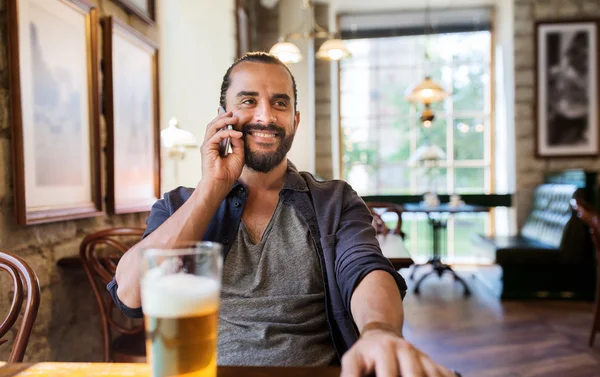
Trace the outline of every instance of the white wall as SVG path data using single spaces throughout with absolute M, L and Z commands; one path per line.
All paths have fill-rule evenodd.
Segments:
M 200 144 L 204 138 L 205 127 L 217 114 L 220 87 L 223 75 L 235 57 L 236 40 L 235 35 L 234 0 L 159 0 L 157 6 L 158 24 L 160 28 L 160 83 L 161 105 L 161 128 L 165 128 L 169 119 L 173 116 L 177 116 L 181 127 L 192 132 Z M 172 161 L 164 157 L 167 153 L 163 152 L 162 187 L 163 193 L 179 185 L 195 187 L 201 177 L 201 165 L 199 149 L 189 151 L 184 161 L 179 163 L 179 180 L 174 182 Z

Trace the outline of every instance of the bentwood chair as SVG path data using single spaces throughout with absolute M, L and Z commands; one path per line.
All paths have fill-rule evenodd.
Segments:
M 80 244 L 80 257 L 95 297 L 100 314 L 100 322 L 103 340 L 105 362 L 145 362 L 145 345 L 143 323 L 139 320 L 133 320 L 125 317 L 115 305 L 107 290 L 106 286 L 112 279 L 115 274 L 117 265 L 120 258 L 131 246 L 139 241 L 144 232 L 143 228 L 111 228 L 87 235 Z
M 593 208 L 590 204 L 580 199 L 576 199 L 574 206 L 578 213 L 578 216 L 589 226 L 596 251 L 596 266 L 597 270 L 596 275 L 596 294 L 594 314 L 589 342 L 589 346 L 593 348 L 596 334 L 600 329 L 600 215 Z
M 13 283 L 12 303 L 6 318 L 0 325 L 0 345 L 8 341 L 2 339 L 11 329 L 16 322 L 25 302 L 25 307 L 22 321 L 19 328 L 16 333 L 8 361 L 9 363 L 22 362 L 28 342 L 37 314 L 40 302 L 40 293 L 39 282 L 37 276 L 31 267 L 24 261 L 20 258 L 4 251 L 0 251 L 0 270 L 4 270 L 11 276 Z M 24 293 L 24 285 L 27 289 Z
M 401 206 L 392 203 L 382 202 L 366 202 L 368 208 L 373 216 L 373 226 L 375 227 L 377 234 L 390 234 L 401 235 L 404 239 L 405 235 L 402 231 L 402 214 L 403 210 Z M 393 230 L 389 229 L 383 220 L 381 215 L 389 212 L 395 213 L 397 217 L 397 222 L 395 227 Z

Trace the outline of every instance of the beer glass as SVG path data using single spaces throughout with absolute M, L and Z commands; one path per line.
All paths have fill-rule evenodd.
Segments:
M 154 377 L 216 377 L 218 315 L 222 260 L 220 243 L 200 242 L 167 249 L 157 249 L 149 248 L 144 251 L 141 286 L 142 306 L 145 324 L 147 357 Z

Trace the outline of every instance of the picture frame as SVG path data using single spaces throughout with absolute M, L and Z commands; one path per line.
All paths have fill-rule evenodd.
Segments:
M 134 14 L 143 21 L 149 25 L 154 26 L 156 22 L 156 7 L 155 0 L 113 0 L 128 12 Z
M 27 225 L 97 216 L 103 213 L 101 185 L 99 119 L 98 44 L 98 13 L 96 7 L 85 0 L 8 0 L 7 7 L 10 104 L 10 114 L 12 134 L 13 183 L 15 220 L 17 224 Z
M 108 17 L 103 20 L 105 111 L 107 130 L 107 211 L 116 214 L 142 212 L 150 211 L 152 205 L 160 196 L 160 152 L 159 119 L 158 45 L 116 18 Z
M 535 74 L 536 154 L 537 158 L 558 157 L 593 157 L 599 155 L 600 149 L 599 117 L 598 62 L 598 22 L 592 19 L 587 20 L 568 20 L 535 22 Z

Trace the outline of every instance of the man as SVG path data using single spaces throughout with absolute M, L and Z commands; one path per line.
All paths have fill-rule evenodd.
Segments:
M 224 260 L 218 343 L 219 365 L 327 365 L 341 362 L 343 376 L 360 376 L 375 372 L 379 377 L 412 376 L 454 376 L 450 371 L 434 362 L 402 338 L 403 313 L 401 295 L 407 289 L 404 281 L 380 252 L 368 209 L 358 195 L 343 181 L 317 182 L 309 173 L 299 173 L 286 157 L 300 122 L 300 115 L 296 110 L 296 83 L 289 70 L 277 58 L 265 53 L 252 53 L 246 55 L 230 67 L 223 80 L 220 103 L 228 112 L 219 115 L 208 125 L 202 148 L 202 179 L 194 190 L 179 188 L 167 194 L 153 206 L 143 240 L 125 254 L 118 265 L 115 279 L 108 287 L 117 304 L 128 315 L 141 316 L 140 281 L 141 250 L 149 245 L 166 247 L 183 241 L 212 240 L 224 244 Z M 232 153 L 224 158 L 219 155 L 219 141 L 231 137 Z M 221 130 L 227 125 L 233 125 L 234 130 Z

